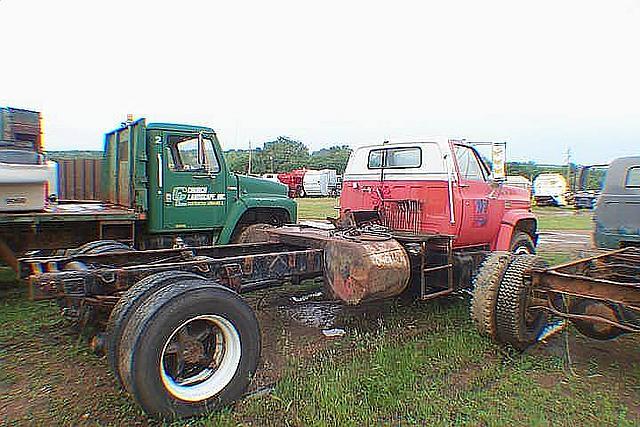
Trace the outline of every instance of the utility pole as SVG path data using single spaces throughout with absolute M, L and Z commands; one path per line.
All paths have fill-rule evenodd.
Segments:
M 568 185 L 572 189 L 574 188 L 575 184 L 571 179 L 571 166 L 572 154 L 571 147 L 567 147 L 567 149 L 565 153 L 565 160 L 567 167 L 566 177 Z
M 248 170 L 247 174 L 250 175 L 251 175 L 252 169 L 252 151 L 251 140 L 249 140 L 249 155 L 248 166 Z

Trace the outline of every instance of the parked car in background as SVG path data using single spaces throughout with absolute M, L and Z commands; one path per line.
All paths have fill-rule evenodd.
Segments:
M 606 177 L 603 191 L 596 203 L 594 218 L 595 223 L 594 242 L 598 248 L 616 248 L 630 246 L 640 246 L 640 156 L 617 158 L 610 165 Z
M 594 209 L 596 201 L 602 190 L 606 176 L 608 165 L 604 164 L 598 165 L 589 165 L 580 167 L 577 173 L 576 182 L 576 187 L 573 195 L 574 205 L 576 209 Z
M 301 197 L 305 197 L 306 193 L 303 186 L 303 179 L 307 169 L 297 169 L 286 173 L 281 173 L 277 174 L 277 178 L 278 178 L 280 182 L 288 187 L 288 194 L 290 198 Z
M 278 178 L 277 174 L 270 173 L 266 173 L 260 176 L 263 179 L 274 182 L 278 183 L 282 183 L 281 182 Z

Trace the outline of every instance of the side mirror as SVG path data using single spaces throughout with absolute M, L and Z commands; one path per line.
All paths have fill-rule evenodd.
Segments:
M 505 142 L 501 143 L 492 143 L 492 150 L 491 154 L 492 160 L 492 170 L 491 177 L 492 181 L 495 181 L 500 183 L 506 181 L 506 143 Z

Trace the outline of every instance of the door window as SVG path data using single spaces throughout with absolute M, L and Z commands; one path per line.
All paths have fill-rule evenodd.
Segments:
M 624 185 L 628 188 L 640 188 L 640 166 L 634 166 L 636 167 L 631 167 L 627 172 L 626 180 Z
M 455 148 L 455 153 L 458 166 L 461 177 L 466 180 L 482 181 L 486 180 L 485 170 L 473 149 L 466 146 L 457 145 Z
M 171 152 L 171 156 L 169 156 L 169 168 L 174 171 L 206 171 L 215 173 L 219 172 L 220 168 L 213 146 L 212 140 L 206 137 L 202 138 L 202 146 L 199 148 L 199 140 L 198 136 L 185 136 L 173 135 L 169 137 L 169 145 Z

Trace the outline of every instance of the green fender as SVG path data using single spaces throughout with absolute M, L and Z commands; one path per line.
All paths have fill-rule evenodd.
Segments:
M 223 228 L 217 239 L 217 244 L 228 244 L 238 223 L 244 214 L 249 210 L 259 208 L 263 210 L 268 209 L 278 210 L 287 212 L 292 223 L 297 222 L 297 206 L 294 200 L 287 197 L 275 197 L 271 195 L 259 195 L 246 198 L 240 198 L 236 200 L 228 210 L 227 219 Z

